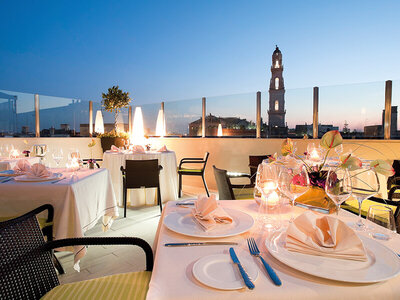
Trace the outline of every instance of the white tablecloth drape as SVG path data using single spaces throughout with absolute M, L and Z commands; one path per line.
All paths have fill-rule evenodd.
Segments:
M 111 226 L 112 220 L 118 216 L 118 209 L 110 178 L 109 172 L 105 169 L 96 169 L 94 170 L 84 169 L 75 173 L 79 177 L 72 182 L 71 173 L 65 173 L 66 178 L 56 183 L 46 182 L 29 183 L 25 182 L 17 182 L 13 180 L 0 184 L 0 216 L 5 217 L 18 216 L 30 211 L 44 204 L 51 204 L 54 208 L 54 235 L 55 239 L 83 237 L 85 232 L 94 226 L 100 218 L 103 218 L 103 229 L 106 230 Z M 66 251 L 73 251 L 75 255 L 75 263 L 86 254 L 86 248 L 82 246 L 76 246 L 59 249 Z
M 22 159 L 26 159 L 31 165 L 40 162 L 40 157 L 26 157 L 14 159 L 10 159 L 2 158 L 0 156 L 0 171 L 10 170 L 13 169 L 18 161 L 18 160 Z
M 256 226 L 248 233 L 233 237 L 221 239 L 211 239 L 215 241 L 230 241 L 240 243 L 235 248 L 239 257 L 249 257 L 249 253 L 246 238 L 251 235 L 255 238 L 264 258 L 276 271 L 282 282 L 282 287 L 275 286 L 266 274 L 261 263 L 256 260 L 259 270 L 259 275 L 256 281 L 254 290 L 243 289 L 232 291 L 217 290 L 206 286 L 197 281 L 192 274 L 193 263 L 206 255 L 228 253 L 229 246 L 177 247 L 165 247 L 163 244 L 173 242 L 206 241 L 208 240 L 188 237 L 173 232 L 162 225 L 163 219 L 170 212 L 185 208 L 179 208 L 173 203 L 168 203 L 163 212 L 155 243 L 156 247 L 155 262 L 147 296 L 148 300 L 181 299 L 218 300 L 227 299 L 231 300 L 238 299 L 305 299 L 309 300 L 316 299 L 348 299 L 352 300 L 359 299 L 400 299 L 400 275 L 388 281 L 372 284 L 355 284 L 332 281 L 312 276 L 295 270 L 274 259 L 268 252 L 264 244 L 267 235 L 256 230 Z M 253 200 L 236 201 L 220 200 L 222 206 L 242 211 L 256 217 L 258 206 Z M 396 252 L 400 252 L 400 237 L 396 236 L 390 240 L 382 243 Z M 357 220 L 356 216 L 345 211 L 340 211 L 340 218 L 346 222 Z M 305 210 L 295 207 L 296 216 Z M 289 218 L 290 212 L 283 216 Z
M 141 154 L 129 154 L 105 152 L 103 156 L 103 168 L 107 168 L 110 172 L 115 194 L 119 205 L 123 206 L 123 188 L 122 177 L 120 169 L 121 166 L 125 167 L 125 160 L 143 160 L 158 159 L 159 163 L 163 168 L 160 173 L 160 189 L 162 202 L 172 201 L 177 200 L 178 196 L 177 191 L 178 193 L 177 169 L 175 152 L 171 151 L 165 152 L 148 152 Z M 128 189 L 127 198 L 128 205 L 134 206 L 151 205 L 155 205 L 156 193 L 156 189 L 150 188 L 152 189 Z

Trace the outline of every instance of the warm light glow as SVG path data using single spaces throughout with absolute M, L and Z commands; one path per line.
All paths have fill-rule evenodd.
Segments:
M 279 103 L 276 99 L 275 104 L 275 110 L 278 111 L 279 109 Z
M 273 192 L 269 195 L 267 203 L 269 204 L 267 205 L 274 206 L 279 204 L 279 197 L 276 191 Z
M 275 68 L 279 68 L 279 62 L 277 59 L 275 62 Z
M 144 130 L 143 117 L 141 107 L 136 107 L 134 117 L 132 134 L 130 138 L 130 142 L 134 145 L 139 145 L 144 146 L 146 143 L 144 134 Z
M 156 136 L 158 136 L 162 137 L 166 136 L 166 128 L 165 115 L 163 110 L 161 109 L 160 109 L 158 114 L 156 126 Z
M 118 132 L 123 132 L 125 128 L 124 127 L 124 123 L 122 114 L 118 114 L 116 122 L 116 128 Z
M 276 181 L 266 181 L 266 183 L 265 181 L 263 185 L 263 189 L 265 193 L 266 194 L 272 193 L 270 192 L 276 190 L 276 189 L 278 185 Z
M 275 79 L 275 89 L 278 90 L 279 88 L 279 79 L 277 76 Z
M 220 123 L 218 126 L 217 136 L 221 137 L 222 135 L 223 137 L 222 126 Z
M 310 154 L 310 159 L 313 160 L 319 160 L 320 158 L 318 151 L 315 149 L 313 149 Z
M 20 155 L 18 150 L 16 149 L 12 149 L 9 154 L 9 157 L 12 159 L 18 158 L 19 156 Z
M 95 123 L 95 127 L 94 131 L 99 134 L 103 134 L 104 132 L 104 125 L 103 118 L 102 114 L 100 110 L 99 109 L 96 113 Z
M 71 171 L 75 171 L 79 169 L 80 167 L 79 163 L 79 159 L 77 157 L 73 157 L 69 162 L 67 162 L 66 166 L 67 170 Z

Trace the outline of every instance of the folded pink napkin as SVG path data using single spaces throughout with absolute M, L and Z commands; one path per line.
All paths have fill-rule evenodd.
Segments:
M 219 207 L 216 200 L 216 196 L 213 194 L 209 197 L 203 195 L 199 195 L 198 199 L 195 203 L 195 207 L 192 210 L 192 214 L 196 222 L 206 231 L 210 230 L 218 224 L 228 224 L 232 223 L 232 219 L 226 212 L 223 208 Z
M 25 159 L 21 159 L 19 160 L 18 160 L 14 168 L 13 169 L 15 173 L 19 174 L 23 174 L 31 170 L 31 164 Z
M 117 147 L 114 145 L 112 145 L 110 151 L 113 152 L 120 152 L 121 150 Z
M 133 154 L 134 153 L 145 153 L 145 148 L 144 150 L 143 146 L 139 145 L 134 145 L 136 146 L 133 146 L 131 150 Z
M 47 169 L 44 165 L 38 163 L 34 163 L 36 164 L 33 164 L 29 172 L 26 173 L 27 178 L 28 177 L 35 178 L 44 178 L 49 177 L 53 175 L 53 173 Z
M 306 211 L 295 219 L 289 226 L 287 230 L 286 243 L 286 248 L 290 251 L 313 255 L 344 259 L 362 261 L 367 261 L 367 257 L 365 249 L 362 242 L 355 232 L 343 222 L 336 218 L 331 216 L 322 216 L 310 211 Z
M 167 152 L 168 150 L 165 144 L 164 146 L 163 146 L 156 151 L 158 152 Z

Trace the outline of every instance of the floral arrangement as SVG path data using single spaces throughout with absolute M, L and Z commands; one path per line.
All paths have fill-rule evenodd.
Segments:
M 129 134 L 125 132 L 121 131 L 112 130 L 112 131 L 101 134 L 100 134 L 96 137 L 103 138 L 120 138 L 129 139 Z
M 324 188 L 327 174 L 327 170 L 323 170 L 327 162 L 330 152 L 335 148 L 343 144 L 343 140 L 339 131 L 333 130 L 324 134 L 320 141 L 319 149 L 323 154 L 322 162 L 311 165 L 309 159 L 311 153 L 305 152 L 304 157 L 297 154 L 292 140 L 288 138 L 282 143 L 281 150 L 282 156 L 278 156 L 277 153 L 269 157 L 269 163 L 277 163 L 288 166 L 293 166 L 302 162 L 306 168 L 309 175 L 311 185 Z M 338 168 L 345 168 L 351 171 L 362 169 L 362 161 L 352 153 L 348 152 L 340 155 Z M 370 162 L 366 169 L 372 169 L 378 173 L 382 174 L 385 176 L 394 176 L 394 170 L 390 164 L 386 161 L 381 159 L 378 159 Z M 366 170 L 361 170 L 357 175 L 365 171 Z
M 26 156 L 24 157 L 29 157 L 30 155 L 30 151 L 28 150 L 24 150 L 22 153 Z

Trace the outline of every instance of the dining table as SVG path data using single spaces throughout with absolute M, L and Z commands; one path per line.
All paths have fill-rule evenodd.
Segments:
M 276 236 L 284 232 L 292 213 L 296 217 L 308 210 L 283 204 L 279 216 L 282 225 L 280 230 L 262 230 L 257 220 L 259 205 L 253 200 L 220 200 L 218 205 L 227 211 L 231 210 L 249 215 L 255 220 L 251 228 L 244 232 L 227 237 L 213 237 L 212 230 L 208 238 L 206 233 L 198 235 L 185 232 L 189 223 L 181 220 L 175 228 L 168 223 L 172 216 L 179 214 L 190 218 L 192 206 L 179 205 L 171 201 L 165 206 L 160 219 L 153 248 L 155 253 L 155 262 L 147 296 L 148 300 L 211 299 L 221 300 L 226 299 L 308 299 L 400 299 L 400 275 L 379 282 L 355 283 L 351 280 L 331 280 L 338 274 L 345 274 L 348 278 L 346 268 L 350 268 L 354 262 L 338 260 L 337 266 L 328 263 L 328 259 L 319 259 L 320 263 L 311 266 L 314 272 L 322 272 L 325 276 L 317 276 L 311 272 L 307 272 L 301 269 L 304 262 L 300 259 L 293 265 L 284 263 L 271 254 L 267 247 Z M 215 257 L 225 259 L 230 263 L 230 271 L 239 274 L 234 264 L 230 262 L 229 247 L 233 247 L 244 268 L 248 270 L 256 268 L 259 275 L 253 279 L 255 288 L 251 290 L 244 287 L 232 290 L 212 287 L 211 283 L 199 279 L 199 271 L 206 277 L 213 273 L 218 273 L 218 262 L 206 259 Z M 400 260 L 396 254 L 400 252 L 400 236 L 371 222 L 367 231 L 356 231 L 358 236 L 390 254 L 380 260 L 390 259 L 386 271 L 391 269 L 391 265 L 399 266 Z M 259 259 L 250 255 L 247 240 L 250 237 L 254 238 L 260 250 L 262 256 L 275 271 L 281 280 L 282 286 L 275 285 L 267 274 Z M 237 246 L 221 245 L 166 247 L 165 243 L 210 242 L 236 242 Z M 391 236 L 388 241 L 375 240 L 370 237 L 370 230 L 383 230 Z M 337 218 L 346 223 L 357 221 L 357 216 L 341 209 Z M 356 281 L 367 276 L 374 276 L 386 270 L 378 270 L 376 274 L 368 274 L 370 267 L 355 270 L 360 277 L 355 276 Z M 368 263 L 374 264 L 374 254 L 368 250 Z M 240 223 L 245 220 L 239 218 L 236 222 Z
M 5 174 L 0 172 L 0 217 L 15 217 L 28 212 L 44 204 L 50 204 L 54 207 L 53 232 L 54 239 L 74 238 L 83 237 L 85 232 L 95 226 L 97 222 L 101 219 L 103 227 L 103 231 L 107 231 L 110 227 L 114 219 L 118 217 L 118 209 L 116 200 L 111 182 L 110 175 L 107 169 L 85 169 L 70 171 L 63 169 L 49 169 L 56 175 L 54 179 L 46 181 L 24 181 L 17 178 L 19 177 L 1 177 Z M 87 250 L 85 246 L 74 246 L 70 247 L 59 248 L 60 251 L 69 251 L 74 253 L 75 269 L 79 269 L 79 260 L 85 255 Z
M 153 151 L 147 151 L 143 153 L 134 153 L 127 151 L 114 152 L 110 151 L 106 151 L 103 155 L 103 162 L 102 167 L 108 169 L 111 175 L 111 179 L 114 189 L 117 201 L 121 207 L 123 204 L 123 187 L 122 174 L 120 168 L 125 166 L 126 160 L 145 160 L 158 159 L 159 163 L 163 168 L 160 172 L 159 178 L 160 182 L 160 190 L 162 202 L 173 201 L 178 200 L 178 189 L 177 168 L 176 155 L 174 151 L 165 151 L 161 152 Z M 156 205 L 156 188 L 142 188 L 140 189 L 129 189 L 127 192 L 127 205 L 135 207 L 146 205 Z
M 24 157 L 12 158 L 0 157 L 0 171 L 10 170 L 14 168 L 18 161 L 23 159 L 28 161 L 31 165 L 37 163 L 39 163 L 41 158 L 39 157 L 31 156 L 33 157 Z

